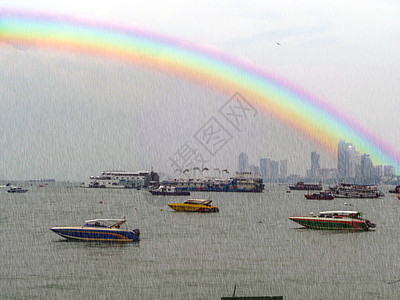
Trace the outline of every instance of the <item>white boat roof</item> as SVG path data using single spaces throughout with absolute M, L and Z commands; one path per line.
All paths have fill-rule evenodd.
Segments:
M 212 200 L 206 199 L 189 199 L 184 202 L 186 203 L 188 202 L 199 203 L 212 202 Z
M 96 222 L 111 222 L 126 221 L 126 219 L 122 218 L 118 219 L 97 219 L 89 220 L 85 221 L 85 223 Z
M 321 214 L 335 214 L 333 213 L 340 214 L 352 214 L 359 213 L 359 211 L 325 211 L 323 212 L 318 212 Z

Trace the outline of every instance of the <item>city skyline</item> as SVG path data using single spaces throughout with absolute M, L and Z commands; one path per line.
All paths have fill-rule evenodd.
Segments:
M 259 175 L 266 181 L 289 178 L 287 177 L 301 178 L 299 177 L 314 179 L 337 179 L 341 180 L 346 179 L 355 180 L 377 180 L 377 178 L 385 177 L 391 179 L 397 176 L 395 167 L 390 165 L 379 165 L 375 166 L 372 161 L 370 154 L 365 153 L 361 154 L 357 151 L 355 146 L 350 143 L 346 143 L 345 140 L 339 140 L 338 146 L 337 169 L 325 168 L 320 168 L 320 154 L 315 151 L 310 152 L 310 167 L 304 175 L 287 173 L 287 160 L 283 160 L 277 161 L 270 158 L 260 158 L 260 162 L 258 166 L 253 164 L 249 164 L 249 158 L 246 153 L 241 152 L 238 160 L 240 172 L 250 171 L 252 173 Z M 246 157 L 246 164 L 243 164 L 243 157 Z M 245 165 L 250 167 L 244 169 Z

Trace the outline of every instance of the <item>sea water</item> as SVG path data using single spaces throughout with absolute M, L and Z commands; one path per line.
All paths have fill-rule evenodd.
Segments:
M 0 299 L 219 299 L 223 296 L 232 296 L 236 285 L 235 296 L 282 296 L 286 299 L 398 299 L 400 292 L 400 250 L 399 225 L 400 203 L 393 194 L 386 193 L 386 197 L 378 199 L 336 199 L 332 201 L 305 200 L 303 191 L 286 192 L 286 186 L 267 184 L 264 193 L 192 193 L 191 198 L 211 199 L 220 209 L 220 213 L 204 214 L 175 212 L 166 205 L 172 202 L 182 202 L 188 197 L 153 196 L 146 190 L 118 189 L 84 189 L 73 183 L 50 183 L 41 187 L 36 183 L 24 182 L 29 192 L 22 194 L 8 194 L 3 188 L 0 192 Z M 133 243 L 70 242 L 50 231 L 50 227 L 81 225 L 88 219 L 126 217 L 130 229 L 140 228 L 142 241 Z M 287 218 L 291 216 L 303 215 L 324 210 L 358 210 L 378 226 L 373 230 L 358 232 L 325 231 L 305 229 Z

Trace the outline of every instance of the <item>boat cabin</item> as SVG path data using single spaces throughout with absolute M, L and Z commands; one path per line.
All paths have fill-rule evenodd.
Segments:
M 318 216 L 318 217 L 323 218 L 347 218 L 358 219 L 362 219 L 362 213 L 357 211 L 327 211 L 323 212 L 320 212 Z
M 184 204 L 192 204 L 203 205 L 210 206 L 212 201 L 212 200 L 195 199 L 190 199 L 186 201 L 185 200 Z
M 122 225 L 125 229 L 127 227 L 125 219 L 93 219 L 95 220 L 91 220 L 85 221 L 85 223 L 83 227 L 90 227 L 109 228 L 115 228 L 119 229 Z

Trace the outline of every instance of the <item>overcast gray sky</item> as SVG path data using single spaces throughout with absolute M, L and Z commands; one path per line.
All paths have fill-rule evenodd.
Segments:
M 82 180 L 108 169 L 136 170 L 153 168 L 158 171 L 171 171 L 171 156 L 188 141 L 192 141 L 195 134 L 210 118 L 218 116 L 218 109 L 228 100 L 226 96 L 168 75 L 121 63 L 72 54 L 51 52 L 30 48 L 18 48 L 0 43 L 1 144 L 0 149 L 0 179 L 24 179 L 55 178 L 59 180 Z M 215 47 L 233 56 L 248 60 L 340 108 L 395 147 L 400 150 L 398 111 L 400 83 L 400 3 L 396 1 L 217 1 L 111 1 L 34 1 L 2 0 L 0 7 L 75 16 L 134 26 L 199 44 Z M 290 172 L 304 174 L 310 163 L 310 151 L 320 152 L 322 167 L 335 167 L 335 162 L 320 149 L 280 124 L 259 113 L 237 132 L 227 127 L 232 137 L 232 141 L 212 158 L 210 168 L 219 167 L 236 171 L 238 154 L 242 151 L 249 153 L 250 163 L 258 164 L 260 157 L 270 157 L 275 160 L 288 159 Z

